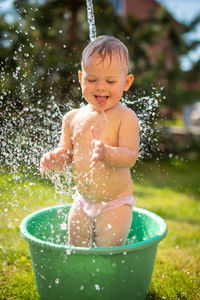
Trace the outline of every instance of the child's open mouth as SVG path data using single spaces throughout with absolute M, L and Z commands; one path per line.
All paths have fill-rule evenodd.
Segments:
M 109 97 L 107 96 L 99 96 L 95 95 L 97 101 L 99 105 L 104 106 L 106 104 Z

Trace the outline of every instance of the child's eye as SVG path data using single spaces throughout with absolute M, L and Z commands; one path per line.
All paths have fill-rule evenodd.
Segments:
M 116 82 L 114 81 L 109 81 L 108 79 L 107 83 L 112 84 Z
M 87 81 L 92 83 L 93 82 L 97 81 L 95 80 L 88 79 Z

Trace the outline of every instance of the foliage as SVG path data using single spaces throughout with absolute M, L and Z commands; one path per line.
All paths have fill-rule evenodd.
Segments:
M 1 15 L 0 20 L 1 37 L 0 44 L 0 64 L 2 72 L 1 89 L 1 105 L 4 110 L 8 102 L 12 107 L 12 111 L 39 101 L 46 102 L 51 97 L 55 97 L 62 104 L 67 103 L 71 100 L 75 108 L 79 104 L 81 99 L 77 77 L 77 72 L 80 67 L 81 52 L 87 43 L 88 37 L 88 27 L 86 13 L 85 1 L 81 0 L 68 1 L 60 0 L 45 1 L 15 0 L 16 18 L 10 25 L 6 20 L 5 16 Z M 155 14 L 144 20 L 139 20 L 133 15 L 129 15 L 125 21 L 115 14 L 111 5 L 108 0 L 95 0 L 94 8 L 98 35 L 103 34 L 114 35 L 122 40 L 127 46 L 130 52 L 131 68 L 136 76 L 136 80 L 131 92 L 141 90 L 150 91 L 153 85 L 165 84 L 167 96 L 165 101 L 174 106 L 183 100 L 183 95 L 177 92 L 176 88 L 181 80 L 183 73 L 180 69 L 179 57 L 198 45 L 197 42 L 187 46 L 182 35 L 198 25 L 199 19 L 194 20 L 189 26 L 184 26 L 175 22 L 173 18 L 163 7 Z M 149 56 L 150 50 L 160 41 L 166 43 L 166 51 L 158 51 L 156 59 L 153 63 Z M 166 64 L 166 55 L 169 51 L 173 55 L 172 59 L 173 63 L 169 68 Z

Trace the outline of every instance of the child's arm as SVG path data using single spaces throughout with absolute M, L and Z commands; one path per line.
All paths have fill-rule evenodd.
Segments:
M 69 124 L 71 116 L 71 113 L 67 113 L 64 117 L 62 123 L 62 131 L 60 141 L 58 145 L 54 150 L 47 153 L 42 156 L 40 163 L 40 172 L 43 176 L 46 171 L 53 170 L 60 170 L 71 163 L 72 159 L 72 144 L 70 135 L 69 130 Z
M 99 160 L 111 165 L 115 167 L 129 168 L 133 166 L 137 160 L 139 149 L 139 129 L 138 120 L 134 112 L 128 109 L 125 114 L 121 123 L 119 133 L 119 147 L 113 147 L 108 145 L 104 145 L 97 137 L 95 127 L 91 128 L 93 139 L 93 154 L 91 160 L 91 167 L 93 167 Z

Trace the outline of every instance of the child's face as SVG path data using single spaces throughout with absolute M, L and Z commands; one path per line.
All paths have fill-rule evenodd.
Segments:
M 82 89 L 82 93 L 87 102 L 97 111 L 104 111 L 109 109 L 115 106 L 120 100 L 123 94 L 123 92 L 128 90 L 132 83 L 134 78 L 132 74 L 127 75 L 127 70 L 126 66 L 120 58 L 116 55 L 114 55 L 111 62 L 109 57 L 105 57 L 104 61 L 102 63 L 100 57 L 94 56 L 89 60 L 85 63 L 85 67 L 82 67 L 82 72 L 79 72 L 79 79 Z

